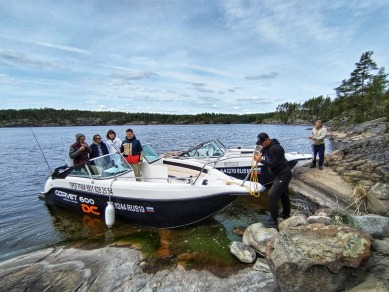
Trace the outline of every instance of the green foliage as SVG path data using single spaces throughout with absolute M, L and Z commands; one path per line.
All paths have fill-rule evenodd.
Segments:
M 335 88 L 337 96 L 333 101 L 330 97 L 319 96 L 311 98 L 302 104 L 290 103 L 286 103 L 282 104 L 277 107 L 276 118 L 283 123 L 289 123 L 294 120 L 306 121 L 311 123 L 318 119 L 326 121 L 336 119 L 336 124 L 340 125 L 340 120 L 347 120 L 351 123 L 360 123 L 365 121 L 387 116 L 389 107 L 388 74 L 385 73 L 385 67 L 378 68 L 376 64 L 372 59 L 373 51 L 364 52 L 356 65 L 356 69 L 350 74 L 350 79 L 344 79 L 339 87 Z
M 4 110 L 0 110 L 0 126 L 17 126 L 62 125 L 100 125 L 115 124 L 117 125 L 132 124 L 209 124 L 254 123 L 265 118 L 269 114 L 249 115 L 219 114 L 211 113 L 206 113 L 195 115 L 172 115 L 153 113 L 139 113 L 107 112 L 84 111 L 74 110 L 58 110 L 50 108 L 42 109 L 28 109 L 16 110 L 10 109 Z
M 368 120 L 380 117 L 385 116 L 385 105 L 388 101 L 388 82 L 384 67 L 378 68 L 376 63 L 372 59 L 373 51 L 370 51 L 363 53 L 358 63 L 356 63 L 356 69 L 350 74 L 350 78 L 346 80 L 343 80 L 341 85 L 335 89 L 338 98 L 334 102 L 339 108 L 337 115 L 345 114 L 351 117 L 351 121 L 359 123 Z M 373 73 L 378 70 L 377 74 Z

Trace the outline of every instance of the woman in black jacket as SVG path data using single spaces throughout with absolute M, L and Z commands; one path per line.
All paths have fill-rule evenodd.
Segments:
M 97 134 L 96 133 L 93 137 L 93 142 L 90 146 L 91 150 L 92 148 L 92 152 L 90 155 L 90 159 L 95 158 L 100 156 L 105 155 L 109 153 L 109 151 L 106 145 L 102 140 L 101 136 Z

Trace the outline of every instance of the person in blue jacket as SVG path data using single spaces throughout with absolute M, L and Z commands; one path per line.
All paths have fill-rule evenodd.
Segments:
M 285 219 L 289 217 L 291 209 L 290 203 L 289 192 L 288 194 L 289 183 L 292 178 L 292 173 L 285 157 L 285 151 L 277 139 L 270 139 L 267 133 L 261 133 L 257 136 L 257 140 L 256 144 L 262 146 L 260 154 L 254 158 L 257 161 L 268 167 L 271 174 L 274 175 L 275 179 L 268 193 L 270 209 L 270 217 L 261 223 L 266 227 L 272 227 L 276 228 L 278 224 L 277 218 L 280 217 Z M 279 210 L 278 203 L 281 199 L 283 210 L 281 214 L 278 213 Z
M 134 171 L 135 176 L 137 181 L 140 181 L 140 164 L 143 160 L 143 148 L 140 141 L 136 138 L 132 129 L 127 129 L 126 132 L 126 137 L 122 142 L 122 144 L 120 148 L 120 151 L 127 162 L 130 164 Z
M 93 142 L 90 146 L 91 150 L 92 148 L 92 152 L 90 155 L 90 159 L 91 159 L 108 154 L 109 154 L 109 151 L 105 143 L 103 141 L 102 143 L 102 138 L 99 134 L 95 134 L 93 137 Z

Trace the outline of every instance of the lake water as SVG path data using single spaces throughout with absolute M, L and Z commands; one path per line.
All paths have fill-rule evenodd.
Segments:
M 310 134 L 309 126 L 265 125 L 129 125 L 123 126 L 53 127 L 23 128 L 0 128 L 0 133 L 3 143 L 3 160 L 0 167 L 2 206 L 0 216 L 0 261 L 22 254 L 50 246 L 75 244 L 93 247 L 101 246 L 114 242 L 121 241 L 141 249 L 146 255 L 150 263 L 155 266 L 168 264 L 172 261 L 181 261 L 190 266 L 206 265 L 232 267 L 240 263 L 230 254 L 228 244 L 234 240 L 242 240 L 232 232 L 235 226 L 245 227 L 258 221 L 266 212 L 266 199 L 249 196 L 240 198 L 214 217 L 194 225 L 183 228 L 165 230 L 135 226 L 118 222 L 110 230 L 105 226 L 104 221 L 47 205 L 36 196 L 43 190 L 45 180 L 54 168 L 65 164 L 68 160 L 68 148 L 75 140 L 75 133 L 85 133 L 89 145 L 94 134 L 99 134 L 105 137 L 108 130 L 112 128 L 120 138 L 124 138 L 126 129 L 131 127 L 139 140 L 143 143 L 149 143 L 161 153 L 171 150 L 183 150 L 209 139 L 218 138 L 228 147 L 245 146 L 254 147 L 257 134 L 263 131 L 268 133 L 271 138 L 278 138 L 287 151 L 311 152 L 307 138 Z M 327 153 L 331 150 L 327 140 Z

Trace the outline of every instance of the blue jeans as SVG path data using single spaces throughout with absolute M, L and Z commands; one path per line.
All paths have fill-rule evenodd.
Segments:
M 312 165 L 315 166 L 316 164 L 316 157 L 318 153 L 319 159 L 318 163 L 319 167 L 322 167 L 324 162 L 325 144 L 315 145 L 313 143 L 313 156 Z

